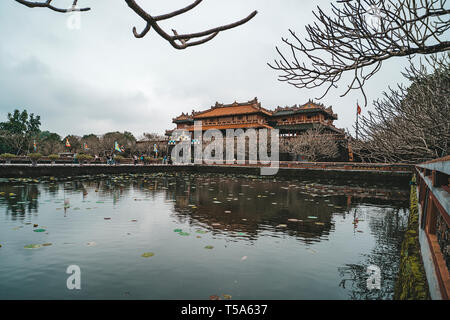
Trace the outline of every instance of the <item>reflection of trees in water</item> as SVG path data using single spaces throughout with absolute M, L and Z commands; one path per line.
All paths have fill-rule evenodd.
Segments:
M 370 253 L 363 255 L 363 261 L 357 264 L 348 264 L 337 268 L 342 279 L 340 286 L 348 291 L 349 298 L 354 300 L 381 299 L 392 299 L 395 280 L 396 280 L 399 267 L 401 245 L 404 232 L 407 226 L 408 212 L 407 208 L 382 208 L 379 215 L 370 215 L 369 226 L 376 244 Z M 367 280 L 369 276 L 366 268 L 371 265 L 378 266 L 381 270 L 381 289 L 368 290 L 367 286 Z
M 391 193 L 389 189 L 382 190 L 340 186 L 324 185 L 294 181 L 272 179 L 245 179 L 230 176 L 226 177 L 194 176 L 190 184 L 183 180 L 177 180 L 176 185 L 167 189 L 167 198 L 176 200 L 174 206 L 177 218 L 182 222 L 204 226 L 216 232 L 244 232 L 248 238 L 255 239 L 259 233 L 269 229 L 276 229 L 305 242 L 312 242 L 324 240 L 334 228 L 332 218 L 334 214 L 340 214 L 344 216 L 352 204 L 351 197 L 349 202 L 349 195 L 357 195 L 356 201 L 372 202 L 379 204 L 393 203 L 380 196 Z M 401 199 L 405 199 L 403 191 L 395 191 Z M 289 222 L 288 219 L 297 219 L 303 222 Z M 365 194 L 369 195 L 373 194 L 374 198 L 363 198 Z M 308 219 L 308 216 L 316 216 L 317 220 Z M 281 224 L 287 224 L 282 228 L 276 228 Z
M 11 215 L 11 219 L 14 220 L 18 218 L 18 217 L 23 218 L 27 212 L 29 214 L 38 212 L 38 204 L 39 190 L 37 184 L 23 184 L 19 185 L 5 184 L 0 184 L 0 192 L 4 192 L 4 195 L 0 199 L 0 204 L 5 205 L 7 215 Z M 14 195 L 10 195 L 13 193 Z

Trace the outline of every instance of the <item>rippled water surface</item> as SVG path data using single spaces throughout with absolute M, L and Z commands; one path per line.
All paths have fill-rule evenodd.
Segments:
M 0 299 L 208 299 L 212 296 L 235 299 L 391 299 L 398 268 L 400 247 L 408 216 L 408 191 L 386 186 L 357 186 L 281 179 L 224 175 L 151 174 L 70 178 L 63 180 L 44 178 L 39 180 L 11 179 L 0 182 Z M 381 268 L 381 290 L 367 290 L 367 268 L 370 264 Z M 81 290 L 67 290 L 68 265 L 78 265 L 81 270 Z M 145 253 L 154 253 L 152 257 L 141 257 Z

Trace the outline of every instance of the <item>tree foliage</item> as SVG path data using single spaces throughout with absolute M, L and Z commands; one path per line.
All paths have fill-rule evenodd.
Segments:
M 28 153 L 32 146 L 33 140 L 39 133 L 41 124 L 39 115 L 36 116 L 32 113 L 28 114 L 27 110 L 20 111 L 17 109 L 12 113 L 8 113 L 6 122 L 0 122 L 0 142 L 1 148 L 0 152 L 10 152 L 16 154 Z

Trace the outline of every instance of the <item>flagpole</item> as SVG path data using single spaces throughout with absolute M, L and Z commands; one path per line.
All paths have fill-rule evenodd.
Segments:
M 356 119 L 356 140 L 358 140 L 359 122 L 359 111 L 358 113 L 359 109 L 358 111 L 359 106 L 359 102 L 357 99 L 357 104 L 358 108 L 357 106 Z

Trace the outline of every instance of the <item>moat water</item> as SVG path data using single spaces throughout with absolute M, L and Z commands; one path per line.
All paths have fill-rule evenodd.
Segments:
M 3 179 L 0 184 L 0 299 L 282 299 L 392 299 L 394 284 L 398 271 L 400 247 L 408 217 L 408 188 L 367 185 L 354 186 L 349 182 L 304 181 L 231 175 L 179 174 L 166 174 L 95 176 L 61 179 L 48 177 L 39 179 Z M 66 269 L 72 265 L 79 266 L 81 289 L 68 290 Z M 368 287 L 368 266 L 377 266 L 381 271 L 379 289 Z

